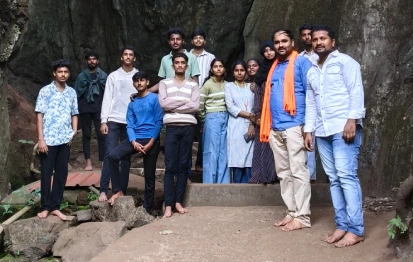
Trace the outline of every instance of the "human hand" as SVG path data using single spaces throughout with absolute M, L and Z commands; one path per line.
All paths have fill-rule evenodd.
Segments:
M 348 119 L 343 131 L 343 136 L 342 136 L 344 140 L 348 143 L 352 142 L 354 140 L 356 132 L 356 120 L 354 119 Z
M 305 135 L 304 144 L 307 151 L 312 152 L 313 150 L 312 137 L 312 133 L 310 132 L 306 132 Z
M 108 127 L 106 123 L 101 123 L 101 125 L 100 130 L 103 135 L 107 135 L 108 133 Z
M 42 153 L 46 153 L 47 155 L 48 151 L 48 148 L 44 140 L 45 139 L 39 139 L 38 144 L 38 152 Z
M 134 140 L 133 142 L 132 140 L 132 145 L 134 149 L 138 152 L 145 154 L 145 151 L 143 150 L 144 146 L 143 145 L 139 143 Z
M 251 138 L 253 138 L 255 134 L 255 130 L 253 125 L 250 124 L 248 130 L 248 136 Z
M 144 153 L 145 155 L 147 151 L 148 152 L 151 148 L 153 146 L 153 142 L 148 142 L 143 148 Z

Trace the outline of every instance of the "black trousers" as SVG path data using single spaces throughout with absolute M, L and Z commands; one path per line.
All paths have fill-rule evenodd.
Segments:
M 105 147 L 105 139 L 104 135 L 100 131 L 100 127 L 101 121 L 100 116 L 100 112 L 95 113 L 84 113 L 80 114 L 80 120 L 82 132 L 82 143 L 84 155 L 85 159 L 90 159 L 90 152 L 91 130 L 92 122 L 95 128 L 96 136 L 98 141 L 99 161 L 103 161 L 105 153 L 106 148 Z
M 203 167 L 203 149 L 202 144 L 203 146 L 202 138 L 203 136 L 202 131 L 203 131 L 200 126 L 201 125 L 197 125 L 195 129 L 196 134 L 198 142 L 198 148 L 196 161 L 195 166 Z
M 58 210 L 61 202 L 63 198 L 63 194 L 68 174 L 68 164 L 70 152 L 70 146 L 66 144 L 55 146 L 48 146 L 48 153 L 40 153 L 41 177 L 41 207 L 40 207 L 42 211 L 46 210 L 51 211 Z M 53 184 L 51 187 L 51 183 L 52 175 L 53 177 Z M 53 174 L 53 170 L 55 171 L 54 176 Z
M 129 172 L 120 175 L 119 166 L 119 162 L 124 159 L 129 157 L 137 152 L 133 147 L 129 139 L 125 139 L 115 148 L 109 153 L 108 160 L 109 167 L 111 176 L 112 186 L 112 192 L 116 193 L 123 190 L 122 185 L 122 181 L 129 181 Z M 150 150 L 143 155 L 144 171 L 145 184 L 144 201 L 144 207 L 149 214 L 153 210 L 154 206 L 155 180 L 156 164 L 159 152 L 160 152 L 160 142 L 158 138 L 154 143 Z M 148 143 L 150 139 L 138 139 L 135 141 L 145 146 Z M 127 174 L 127 178 L 121 177 Z
M 172 206 L 176 203 L 182 203 L 187 183 L 188 175 L 188 163 L 191 157 L 194 130 L 193 126 L 166 126 L 165 143 L 165 150 L 164 154 L 165 158 L 165 171 L 164 184 L 165 206 Z M 177 179 L 175 186 L 174 179 L 175 175 Z

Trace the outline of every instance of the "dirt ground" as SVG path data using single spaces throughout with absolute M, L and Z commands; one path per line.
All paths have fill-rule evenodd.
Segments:
M 312 208 L 312 228 L 293 232 L 284 232 L 273 226 L 274 221 L 283 215 L 284 207 L 238 207 L 234 208 L 216 207 L 193 207 L 187 215 L 175 215 L 169 219 L 162 219 L 154 223 L 132 230 L 122 237 L 93 259 L 92 262 L 135 261 L 252 261 L 260 262 L 291 261 L 321 262 L 350 261 L 387 261 L 396 261 L 394 250 L 386 247 L 388 240 L 386 226 L 388 221 L 394 216 L 394 211 L 378 215 L 369 212 L 365 214 L 366 240 L 362 243 L 350 248 L 339 249 L 322 241 L 325 235 L 335 229 L 333 208 L 329 207 Z

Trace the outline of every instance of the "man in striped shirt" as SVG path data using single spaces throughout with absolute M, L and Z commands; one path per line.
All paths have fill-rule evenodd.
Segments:
M 200 29 L 196 29 L 192 34 L 192 41 L 193 49 L 190 50 L 190 53 L 196 57 L 200 70 L 200 74 L 198 78 L 199 82 L 199 89 L 204 85 L 205 80 L 208 76 L 212 61 L 215 57 L 214 55 L 206 51 L 205 51 L 204 47 L 206 43 L 206 33 Z M 196 135 L 198 139 L 198 150 L 197 157 L 195 165 L 195 171 L 202 171 L 203 161 L 202 134 L 202 130 L 199 125 L 196 129 L 197 134 Z
M 185 214 L 188 210 L 183 208 L 182 204 L 188 177 L 188 166 L 191 156 L 194 129 L 192 126 L 198 124 L 194 114 L 199 110 L 199 99 L 200 95 L 197 81 L 185 77 L 185 72 L 188 67 L 188 58 L 186 54 L 182 53 L 175 53 L 172 58 L 172 65 L 176 76 L 160 81 L 159 86 L 159 103 L 164 112 L 163 122 L 166 126 L 165 142 L 165 148 L 164 152 L 165 160 L 164 192 L 165 204 L 165 210 L 164 217 L 168 218 L 172 216 L 172 205 L 175 205 L 175 209 L 181 214 Z M 175 186 L 174 179 L 175 175 L 177 179 Z

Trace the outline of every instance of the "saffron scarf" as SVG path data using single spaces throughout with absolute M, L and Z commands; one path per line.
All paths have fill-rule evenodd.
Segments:
M 296 103 L 294 89 L 294 64 L 295 60 L 298 55 L 297 51 L 293 51 L 289 57 L 289 61 L 284 75 L 284 80 L 283 109 L 287 112 L 293 117 L 296 113 Z M 270 69 L 267 77 L 261 117 L 260 134 L 260 142 L 268 142 L 271 128 L 272 118 L 270 108 L 271 79 L 275 69 L 278 63 L 279 59 L 277 58 Z

